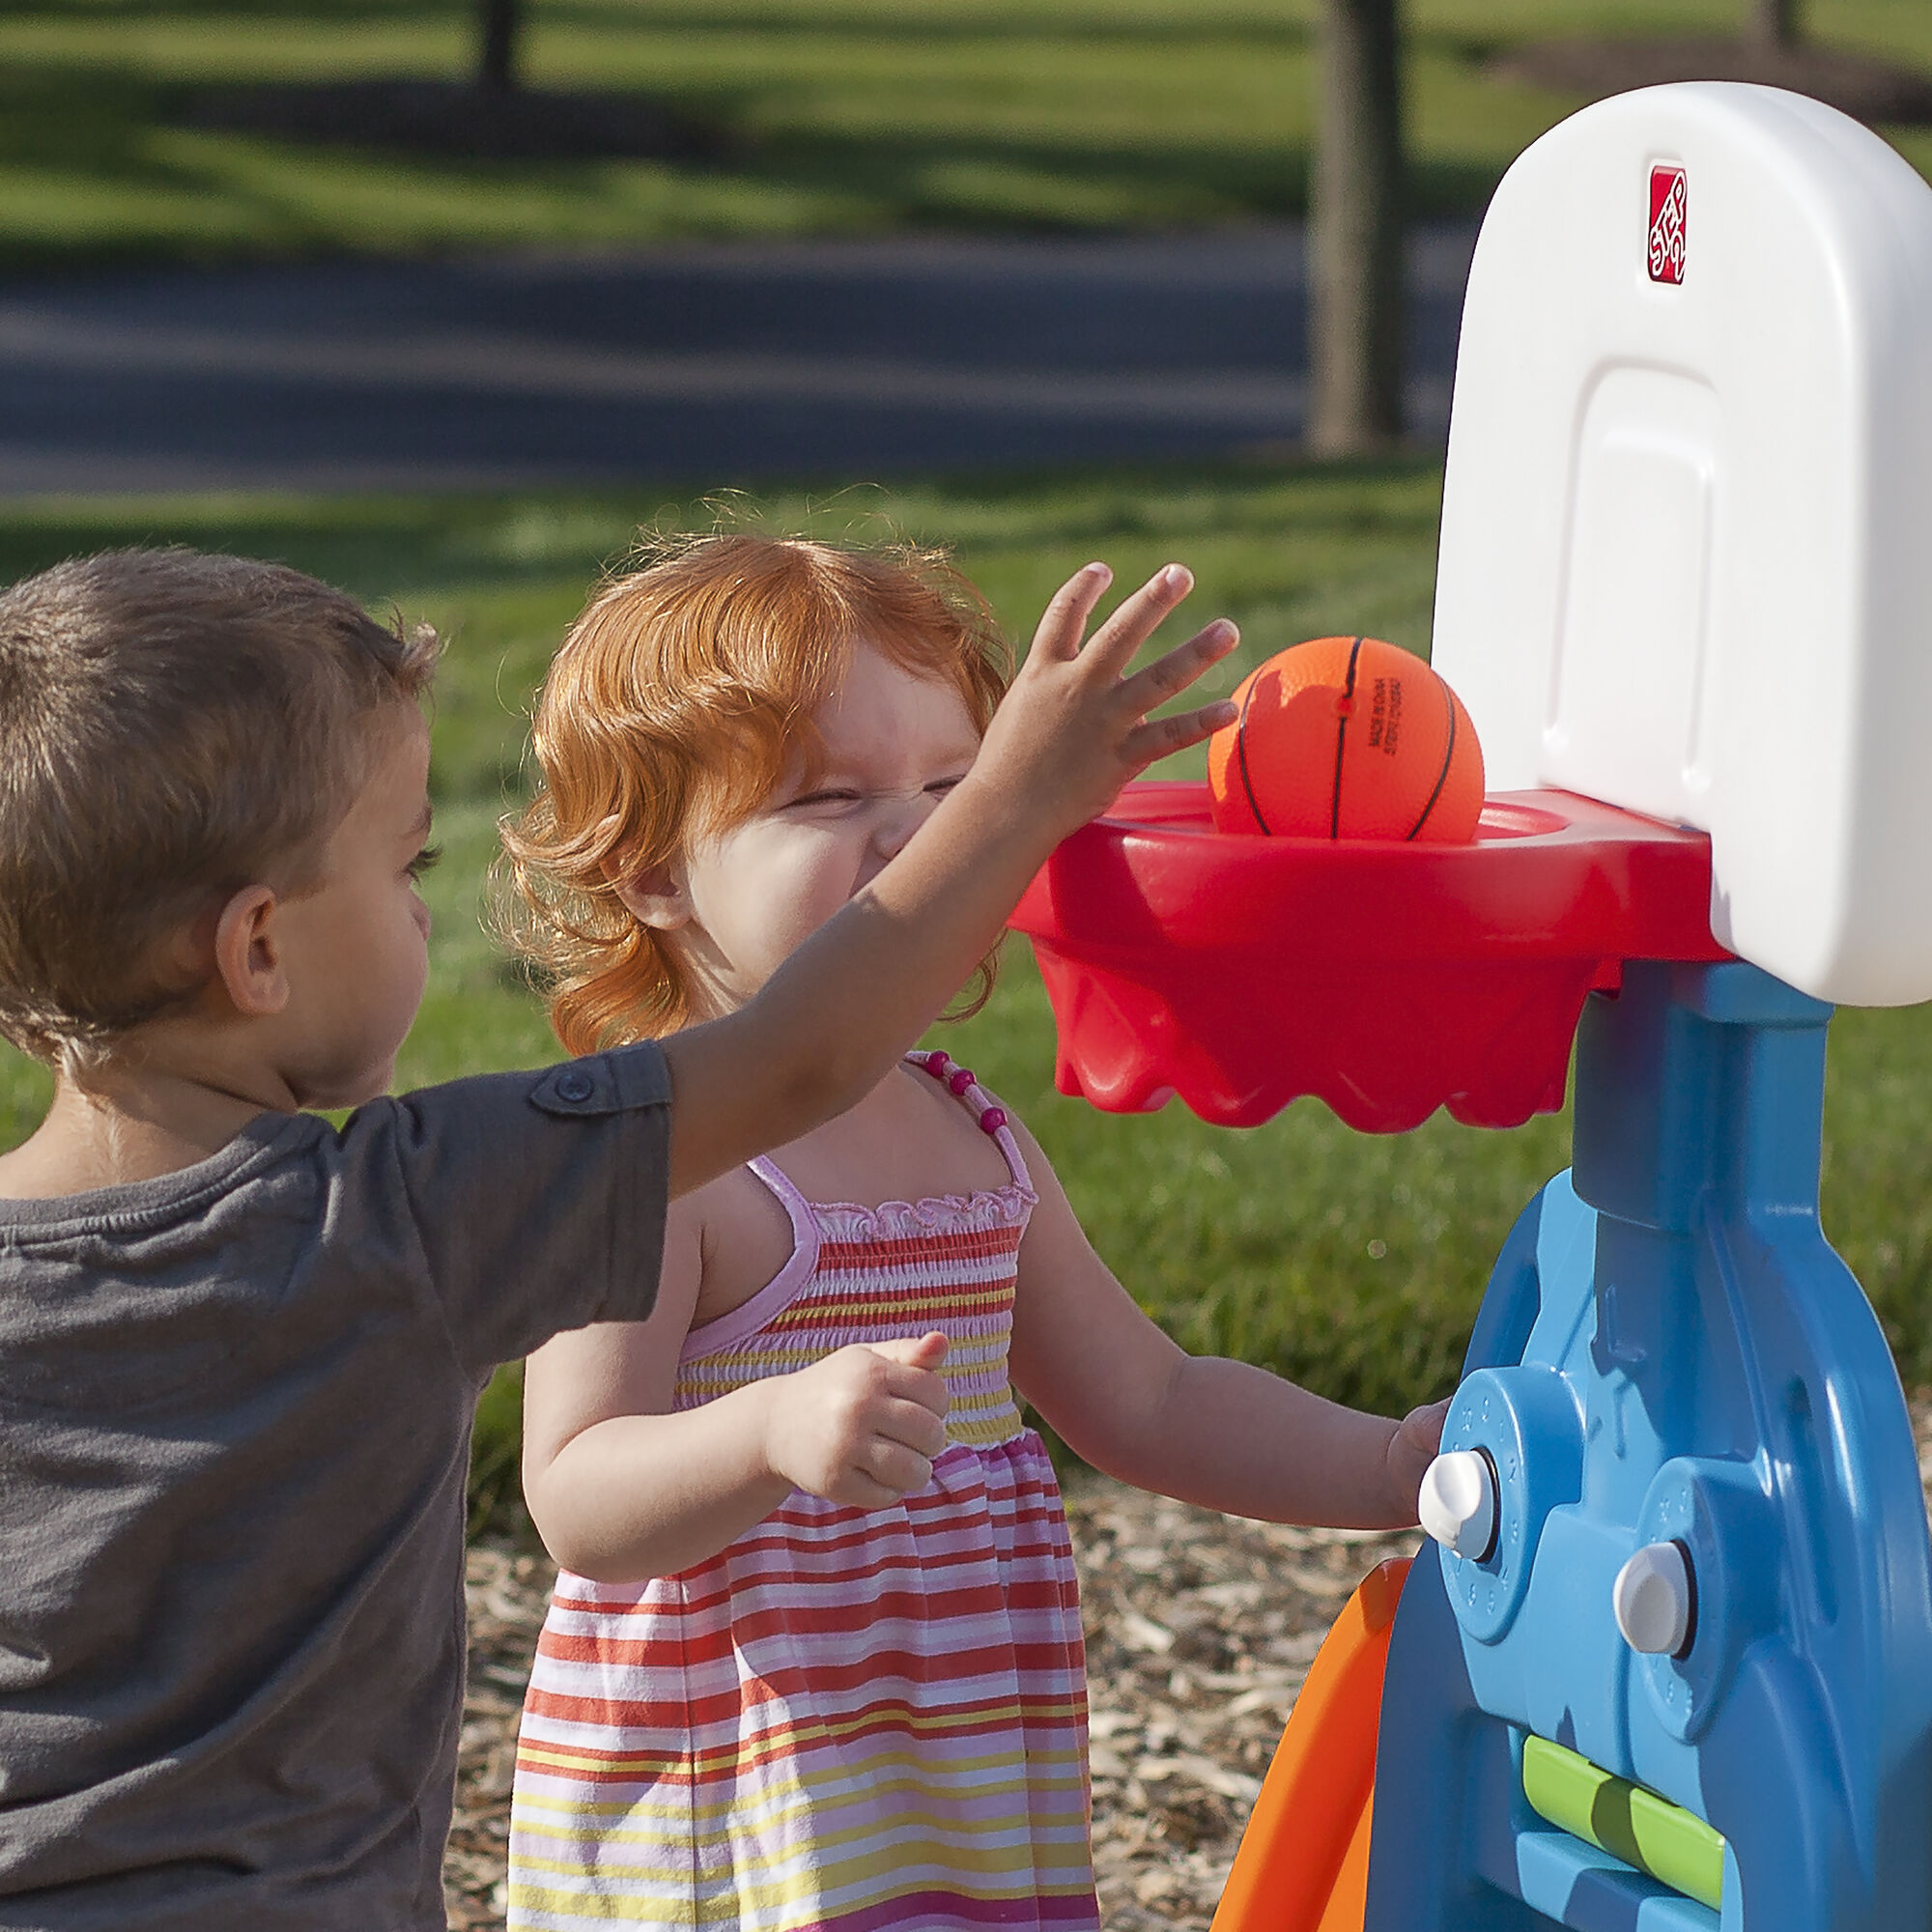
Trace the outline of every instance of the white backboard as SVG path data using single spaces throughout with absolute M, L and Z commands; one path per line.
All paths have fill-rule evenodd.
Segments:
M 1453 401 L 1433 651 L 1477 724 L 1492 790 L 1553 785 L 1711 833 L 1715 936 L 1738 953 L 1817 998 L 1878 1007 L 1932 999 L 1932 187 L 1876 135 L 1822 104 L 1779 91 L 1719 82 L 1640 90 L 1586 108 L 1531 146 L 1504 178 L 1484 222 L 1468 287 Z

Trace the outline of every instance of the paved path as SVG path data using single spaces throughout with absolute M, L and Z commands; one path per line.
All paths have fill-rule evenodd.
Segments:
M 618 258 L 540 257 L 139 273 L 0 285 L 0 494 L 238 487 L 355 490 L 537 486 L 662 480 L 700 486 L 779 476 L 833 477 L 1215 453 L 1285 442 L 1300 434 L 1306 394 L 1303 251 L 1298 228 L 1114 240 L 917 239 L 683 246 Z M 1410 429 L 1441 437 L 1472 230 L 1424 229 L 1410 241 Z

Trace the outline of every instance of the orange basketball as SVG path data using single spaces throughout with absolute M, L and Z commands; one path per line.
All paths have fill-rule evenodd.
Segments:
M 1220 831 L 1300 837 L 1460 842 L 1473 838 L 1484 799 L 1484 762 L 1471 720 L 1446 682 L 1417 656 L 1378 639 L 1338 637 L 1308 641 L 1278 653 L 1253 671 L 1232 694 L 1239 715 L 1208 741 L 1208 774 L 1214 823 Z

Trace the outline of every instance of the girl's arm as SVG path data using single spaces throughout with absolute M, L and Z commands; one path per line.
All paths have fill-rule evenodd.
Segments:
M 1014 1122 L 1039 1198 L 1021 1246 L 1011 1353 L 1014 1383 L 1069 1446 L 1093 1465 L 1134 1486 L 1218 1510 L 1267 1520 L 1366 1529 L 1414 1524 L 1418 1485 L 1437 1447 L 1446 1403 L 1419 1408 L 1400 1423 L 1342 1406 L 1249 1364 L 1187 1355 L 1138 1308 L 1091 1246 L 1038 1145 Z
M 674 1092 L 669 1190 L 674 1197 L 838 1115 L 872 1089 L 971 975 L 1029 882 L 1057 843 L 1110 804 L 1122 783 L 1155 758 L 1201 739 L 1234 716 L 1225 701 L 1149 724 L 1145 714 L 1183 690 L 1236 643 L 1235 626 L 1219 622 L 1133 676 L 1122 675 L 1138 648 L 1192 586 L 1188 572 L 1172 564 L 1127 599 L 1083 646 L 1086 625 L 1110 578 L 1103 565 L 1090 565 L 1060 589 L 971 769 L 897 857 L 787 960 L 753 1000 L 732 1015 L 678 1033 L 664 1042 Z
M 679 1203 L 669 1217 L 657 1304 L 645 1322 L 598 1325 L 560 1334 L 527 1360 L 525 1391 L 524 1483 L 530 1514 L 553 1558 L 563 1568 L 600 1582 L 626 1582 L 673 1573 L 706 1560 L 781 1505 L 796 1487 L 861 1508 L 875 1508 L 924 1486 L 945 1440 L 944 1336 L 845 1349 L 796 1374 L 771 1378 L 692 1410 L 668 1412 L 678 1355 L 696 1304 L 705 1250 L 702 1220 L 690 1203 Z

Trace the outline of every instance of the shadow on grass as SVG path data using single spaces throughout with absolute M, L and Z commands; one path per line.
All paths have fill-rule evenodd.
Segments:
M 1311 26 L 1262 7 L 1207 16 L 1191 9 L 1069 15 L 1031 5 L 994 5 L 942 15 L 929 9 L 821 7 L 782 12 L 752 4 L 639 8 L 623 0 L 546 0 L 526 23 L 538 34 L 554 29 L 710 35 L 742 30 L 769 42 L 817 43 L 841 37 L 914 49 L 989 42 L 1199 46 L 1224 42 L 1277 51 L 1312 48 Z M 129 24 L 162 21 L 187 29 L 242 20 L 287 20 L 303 26 L 390 24 L 398 17 L 393 0 L 87 0 L 84 8 L 48 7 L 47 0 L 18 0 L 0 7 L 0 18 L 43 18 L 51 12 Z M 455 22 L 469 30 L 478 15 L 473 0 L 419 0 L 409 9 L 413 23 Z
M 145 79 L 71 59 L 14 62 L 0 77 L 0 164 L 40 179 L 16 222 L 0 213 L 0 268 L 22 272 L 184 262 L 212 264 L 423 251 L 421 215 L 411 215 L 412 197 L 439 205 L 456 197 L 491 234 L 489 208 L 546 198 L 621 238 L 637 231 L 636 190 L 624 162 L 657 171 L 666 207 L 687 233 L 924 230 L 1073 235 L 1299 217 L 1306 211 L 1311 155 L 1299 137 L 1055 139 L 901 127 L 871 132 L 753 131 L 763 99 L 753 89 L 687 86 L 667 99 L 622 93 L 524 95 L 511 112 L 463 84 L 388 78 L 300 86 L 259 83 L 218 88 Z M 318 153 L 394 166 L 397 218 L 392 234 L 368 211 L 335 213 L 290 191 L 291 171 Z M 1501 166 L 1476 159 L 1427 159 L 1410 164 L 1407 200 L 1416 219 L 1469 213 L 1488 202 Z M 730 202 L 733 214 L 677 213 L 679 185 Z M 174 213 L 148 219 L 142 202 L 158 191 L 179 199 Z M 71 223 L 47 218 L 56 205 L 76 211 Z
M 80 60 L 25 60 L 0 64 L 0 162 L 73 172 L 79 178 L 134 185 L 153 174 L 153 162 L 143 150 L 154 128 L 165 120 L 173 90 Z
M 641 94 L 489 87 L 454 80 L 364 78 L 323 82 L 246 83 L 199 89 L 187 98 L 180 117 L 183 125 L 296 141 L 454 158 L 511 160 L 645 158 L 695 160 L 723 156 L 731 145 L 724 129 L 674 111 Z
M 1807 39 L 1790 47 L 1771 47 L 1726 37 L 1646 36 L 1624 38 L 1570 38 L 1532 42 L 1499 52 L 1490 65 L 1495 77 L 1596 99 L 1649 86 L 1694 80 L 1729 80 L 1774 86 L 1813 98 L 1869 125 L 1932 126 L 1932 71 Z
M 1074 123 L 1064 135 L 923 126 L 915 101 L 880 128 L 759 127 L 790 113 L 767 77 L 742 85 L 692 79 L 639 92 L 599 88 L 517 93 L 496 102 L 459 79 L 400 72 L 316 80 L 264 71 L 217 83 L 143 73 L 140 56 L 96 32 L 103 21 L 160 25 L 217 43 L 229 20 L 334 21 L 346 31 L 394 15 L 383 0 L 246 0 L 181 9 L 159 0 L 106 0 L 99 7 L 33 9 L 35 20 L 72 21 L 73 35 L 16 49 L 0 76 L 0 159 L 20 175 L 0 212 L 0 267 L 16 270 L 420 252 L 445 231 L 453 246 L 582 242 L 663 233 L 805 233 L 902 227 L 1071 234 L 1294 216 L 1306 209 L 1310 159 L 1303 136 L 1264 125 L 1164 133 L 1157 116 L 1124 132 Z M 1278 19 L 1075 18 L 1001 8 L 972 18 L 861 9 L 790 17 L 689 7 L 639 15 L 563 2 L 536 15 L 543 29 L 625 25 L 630 33 L 743 31 L 806 52 L 848 33 L 864 39 L 869 82 L 897 89 L 898 66 L 923 49 L 980 42 L 1053 43 L 1070 74 L 1081 71 L 1083 49 L 1187 46 L 1237 66 L 1248 56 L 1305 50 L 1307 26 Z M 1467 212 L 1488 198 L 1498 166 L 1428 163 L 1412 174 L 1414 213 Z M 364 160 L 390 171 L 393 186 L 359 180 L 341 210 L 299 186 L 303 164 L 325 150 L 337 165 Z M 422 19 L 469 23 L 468 5 L 433 6 Z M 544 222 L 546 206 L 564 217 L 554 235 Z
M 16 272 L 391 256 L 556 242 L 525 213 L 497 213 L 546 200 L 575 219 L 575 244 L 631 246 L 670 239 L 916 231 L 1050 235 L 1106 234 L 1297 217 L 1305 208 L 1309 158 L 1299 144 L 1260 153 L 1203 145 L 1083 147 L 1019 140 L 786 134 L 757 140 L 731 131 L 730 115 L 686 106 L 695 124 L 721 127 L 718 159 L 627 158 L 658 172 L 662 213 L 642 217 L 620 157 L 530 160 L 362 147 L 239 134 L 196 125 L 192 93 L 128 86 L 114 90 L 116 106 L 69 112 L 64 89 L 0 102 L 0 159 L 44 180 L 13 232 L 0 212 L 0 270 Z M 398 217 L 312 209 L 287 191 L 288 167 L 321 152 L 394 166 Z M 157 138 L 172 135 L 247 144 L 207 154 L 165 151 Z M 1421 178 L 1428 211 L 1450 206 L 1462 177 Z M 163 219 L 149 219 L 138 202 L 159 190 L 184 198 Z M 412 205 L 446 203 L 454 194 L 464 209 L 447 222 Z M 70 225 L 47 219 L 50 194 L 82 217 Z

